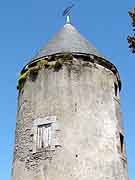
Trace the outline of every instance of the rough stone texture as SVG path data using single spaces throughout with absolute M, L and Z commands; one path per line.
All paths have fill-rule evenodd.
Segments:
M 30 77 L 25 84 L 24 89 L 19 95 L 18 100 L 18 109 L 16 129 L 16 140 L 14 156 L 12 180 L 76 180 L 128 180 L 127 169 L 127 163 L 125 151 L 121 152 L 121 147 L 119 134 L 122 133 L 124 135 L 120 110 L 120 104 L 119 95 L 115 97 L 114 81 L 118 85 L 117 79 L 113 72 L 100 65 L 78 59 L 76 62 L 75 58 L 73 62 L 65 62 L 62 68 L 58 71 L 42 69 L 34 81 L 32 81 Z M 44 119 L 52 116 L 56 116 L 56 124 L 57 126 L 54 138 L 57 138 L 58 144 L 54 144 L 50 147 L 43 149 L 39 151 L 34 149 L 36 141 L 34 141 L 34 133 L 33 128 L 38 120 L 36 119 Z

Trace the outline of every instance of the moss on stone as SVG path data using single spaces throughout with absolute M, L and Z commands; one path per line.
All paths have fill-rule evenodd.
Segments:
M 54 64 L 54 70 L 57 71 L 58 71 L 62 68 L 63 62 L 59 60 L 55 62 L 57 63 Z
M 18 81 L 17 89 L 19 90 L 19 91 L 23 88 L 29 74 L 34 72 L 38 72 L 39 68 L 38 66 L 36 66 L 28 68 L 26 72 L 22 74 L 21 73 Z
M 43 68 L 50 69 L 54 69 L 54 71 L 59 71 L 62 67 L 65 61 L 73 59 L 73 58 L 72 54 L 65 53 L 65 54 L 59 56 L 53 57 L 55 62 L 56 63 L 48 62 L 48 60 L 44 58 L 38 59 L 40 60 L 36 63 L 35 64 L 33 67 L 29 67 L 29 64 L 25 70 L 25 72 L 21 73 L 18 81 L 18 82 L 17 88 L 20 92 L 21 90 L 24 86 L 25 83 L 27 79 L 30 74 L 36 74 L 34 73 L 38 74 L 38 71 Z

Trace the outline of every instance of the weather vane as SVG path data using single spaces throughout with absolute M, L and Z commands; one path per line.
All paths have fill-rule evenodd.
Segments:
M 69 23 L 70 23 L 70 18 L 72 9 L 75 7 L 77 2 L 81 0 L 77 0 L 76 2 L 71 2 L 71 6 L 70 4 L 67 8 L 66 6 L 66 9 L 63 11 L 62 16 L 66 17 L 66 22 Z

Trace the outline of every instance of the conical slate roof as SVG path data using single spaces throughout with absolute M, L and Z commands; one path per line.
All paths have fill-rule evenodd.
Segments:
M 76 29 L 73 25 L 69 24 L 65 24 L 64 26 L 56 35 L 45 47 L 41 49 L 39 53 L 33 58 L 36 59 L 37 59 L 41 57 L 52 55 L 59 53 L 79 53 L 86 54 L 95 55 L 99 57 L 103 57 L 94 47 L 94 46 L 85 39 Z

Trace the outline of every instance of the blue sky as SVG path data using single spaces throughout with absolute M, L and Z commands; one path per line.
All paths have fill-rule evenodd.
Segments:
M 70 2 L 67 0 L 37 0 L 39 1 L 31 0 L 25 0 L 21 1 L 15 0 L 10 1 L 8 0 L 0 1 L 0 61 L 1 65 L 0 74 L 1 79 L 0 92 L 1 96 L 0 111 L 1 118 L 0 137 L 1 141 L 0 146 L 0 150 L 1 154 L 0 159 L 0 180 L 9 180 L 11 173 L 12 159 L 16 118 L 16 105 L 17 93 L 16 86 L 18 74 L 21 69 L 36 53 L 64 24 L 64 19 L 61 15 L 63 8 Z M 135 56 L 130 53 L 126 39 L 127 36 L 131 31 L 130 19 L 127 12 L 135 5 L 132 0 L 101 0 L 103 1 L 95 0 L 81 0 L 72 13 L 72 22 L 81 33 L 96 46 L 98 50 L 108 58 L 116 65 L 120 73 L 122 81 L 122 90 L 121 94 L 122 106 L 126 135 L 126 139 L 128 160 L 130 180 L 135 180 L 135 158 L 134 154 L 135 150 L 135 119 L 134 121 L 135 113 L 135 82 L 134 78 L 135 76 Z

